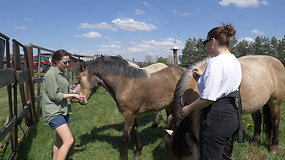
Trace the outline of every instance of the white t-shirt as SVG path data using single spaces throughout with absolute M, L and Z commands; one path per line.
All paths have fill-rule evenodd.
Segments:
M 213 101 L 215 101 L 220 98 L 227 96 L 228 94 L 232 92 L 237 91 L 240 85 L 242 76 L 241 67 L 240 63 L 239 62 L 236 57 L 232 54 L 221 54 L 217 56 L 212 58 L 211 58 L 206 66 L 205 70 L 201 76 L 198 81 L 198 88 L 200 95 L 201 98 Z

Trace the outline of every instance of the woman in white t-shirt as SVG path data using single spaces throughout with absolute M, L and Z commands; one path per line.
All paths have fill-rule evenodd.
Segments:
M 236 32 L 232 25 L 222 25 L 224 26 L 214 28 L 208 32 L 207 38 L 203 43 L 209 55 L 214 57 L 209 60 L 209 61 L 203 73 L 199 68 L 193 68 L 193 74 L 198 83 L 198 89 L 201 97 L 189 105 L 183 107 L 182 110 L 183 115 L 186 116 L 193 111 L 202 109 L 202 113 L 200 127 L 199 138 L 201 157 L 202 160 L 207 159 L 215 160 L 226 159 L 231 159 L 231 155 L 233 150 L 233 136 L 237 133 L 241 119 L 239 112 L 237 101 L 239 97 L 239 88 L 242 76 L 241 67 L 240 63 L 234 55 L 230 53 L 229 48 L 230 44 L 230 40 L 234 37 Z

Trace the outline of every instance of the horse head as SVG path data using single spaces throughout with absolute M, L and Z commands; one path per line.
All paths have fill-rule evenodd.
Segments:
M 85 98 L 87 99 L 80 100 L 79 103 L 83 105 L 86 105 L 88 102 L 88 100 L 92 94 L 96 92 L 99 87 L 100 87 L 99 84 L 100 79 L 94 74 L 92 74 L 86 69 L 86 65 L 84 61 L 80 61 L 80 72 L 78 76 L 78 81 L 80 85 L 80 95 L 87 97 Z
M 168 146 L 173 155 L 174 159 L 180 160 L 187 159 L 194 160 L 199 159 L 200 154 L 199 145 L 199 133 L 200 115 L 200 111 L 195 111 L 191 113 L 191 114 L 184 118 L 182 111 L 182 107 L 191 103 L 195 101 L 199 96 L 197 85 L 197 83 L 193 76 L 193 67 L 197 67 L 204 70 L 206 63 L 208 59 L 197 63 L 192 66 L 184 72 L 177 84 L 174 95 L 174 107 L 173 112 L 172 127 L 174 130 L 170 132 L 166 132 L 163 142 Z
M 200 158 L 199 141 L 198 135 L 197 133 L 191 124 L 193 124 L 194 123 L 190 121 L 193 121 L 191 117 L 185 117 L 181 122 L 175 130 L 166 130 L 166 135 L 165 133 L 164 141 L 170 150 L 170 151 L 172 155 L 175 160 L 196 160 Z

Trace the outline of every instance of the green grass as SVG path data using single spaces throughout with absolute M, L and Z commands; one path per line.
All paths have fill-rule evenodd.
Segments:
M 4 125 L 8 122 L 9 114 L 9 109 L 8 98 L 7 87 L 3 87 L 5 88 L 0 88 L 0 128 L 4 127 Z M 8 157 L 11 152 L 11 145 L 7 145 L 7 143 L 11 143 L 9 141 L 9 134 L 1 141 L 0 146 L 0 158 L 4 159 L 8 159 Z M 24 119 L 18 128 L 18 141 L 21 141 L 23 138 L 24 134 L 24 130 L 28 129 L 27 128 L 26 124 L 25 126 L 25 121 Z M 17 89 L 17 100 L 18 102 L 17 109 L 18 107 L 17 112 L 18 116 L 22 113 L 23 109 L 23 106 L 21 101 L 21 97 L 19 91 L 19 86 Z M 13 93 L 13 87 L 12 89 L 12 95 Z M 6 154 L 3 154 L 4 153 Z
M 108 93 L 104 89 L 100 88 L 97 93 L 90 98 L 88 105 L 82 106 L 78 104 L 72 104 L 73 113 L 71 117 L 71 128 L 75 141 L 75 146 L 70 150 L 68 159 L 73 160 L 114 160 L 119 159 L 119 152 L 121 144 L 121 138 L 123 127 L 123 117 L 118 110 L 114 101 Z M 21 145 L 16 159 L 21 160 L 44 160 L 52 158 L 52 147 L 55 138 L 54 131 L 50 130 L 49 126 L 44 125 L 41 121 L 29 129 L 27 138 L 22 145 Z M 268 153 L 268 143 L 263 135 L 261 147 L 257 148 L 253 148 L 250 144 L 250 140 L 253 133 L 253 125 L 245 129 L 245 143 L 235 143 L 233 157 L 233 159 L 240 160 L 250 160 L 284 159 L 285 155 L 285 143 L 284 139 L 285 133 L 285 110 L 284 108 L 285 104 L 283 104 L 282 108 L 280 128 L 280 149 L 281 153 L 273 155 Z M 151 128 L 152 120 L 156 113 L 151 113 L 139 117 L 138 120 L 140 133 L 143 143 L 143 150 L 141 158 L 137 159 L 148 160 L 171 160 L 170 155 L 166 150 L 160 148 L 159 145 L 162 139 L 164 131 L 163 127 L 165 123 L 161 123 L 157 129 Z M 133 153 L 135 148 L 134 143 L 132 140 L 129 150 L 129 159 L 134 160 Z M 251 119 L 249 115 L 245 115 L 244 118 L 247 123 L 251 123 Z M 163 112 L 163 117 L 165 120 L 165 113 Z
M 73 113 L 71 116 L 71 128 L 75 141 L 75 147 L 70 150 L 69 159 L 78 160 L 114 160 L 119 158 L 119 151 L 121 144 L 121 139 L 123 127 L 123 117 L 118 110 L 114 101 L 111 97 L 105 90 L 101 88 L 90 99 L 88 105 L 82 106 L 78 104 L 72 104 Z M 30 129 L 28 137 L 25 142 L 21 146 L 17 158 L 18 159 L 40 160 L 51 159 L 52 150 L 52 146 L 55 138 L 54 131 L 50 130 L 49 126 L 44 125 L 41 121 Z M 167 151 L 159 148 L 159 145 L 162 139 L 164 131 L 162 122 L 157 129 L 151 128 L 152 120 L 156 114 L 152 113 L 150 114 L 144 115 L 138 118 L 139 128 L 144 147 L 141 159 L 148 159 L 166 160 L 170 159 Z M 136 159 L 133 157 L 134 143 L 132 140 L 129 151 L 129 159 Z

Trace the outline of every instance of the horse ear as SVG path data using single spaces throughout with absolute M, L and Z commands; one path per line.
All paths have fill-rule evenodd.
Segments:
M 86 65 L 84 61 L 82 60 L 80 60 L 80 71 L 82 72 L 86 69 Z
M 173 130 L 166 129 L 165 132 L 169 135 L 171 136 L 173 134 Z

